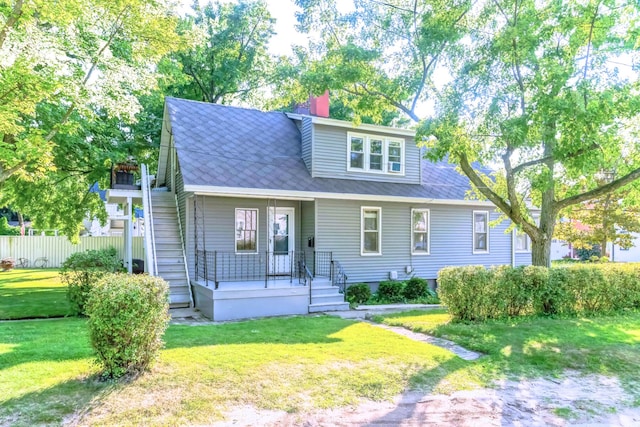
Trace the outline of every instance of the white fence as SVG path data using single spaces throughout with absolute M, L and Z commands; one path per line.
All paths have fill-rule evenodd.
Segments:
M 28 259 L 31 268 L 37 258 L 44 257 L 48 258 L 47 267 L 59 267 L 72 253 L 114 247 L 118 252 L 120 258 L 124 258 L 124 238 L 120 236 L 80 237 L 80 244 L 74 245 L 64 236 L 0 236 L 0 258 L 11 257 L 15 259 L 22 258 Z M 133 237 L 133 259 L 144 259 L 143 237 Z

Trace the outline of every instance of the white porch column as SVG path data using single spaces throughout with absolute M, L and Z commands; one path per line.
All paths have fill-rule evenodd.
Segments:
M 133 228 L 132 201 L 131 197 L 128 197 L 125 209 L 126 209 L 125 230 L 124 228 L 125 240 L 125 264 L 126 264 L 128 273 L 131 274 L 132 272 L 132 242 Z

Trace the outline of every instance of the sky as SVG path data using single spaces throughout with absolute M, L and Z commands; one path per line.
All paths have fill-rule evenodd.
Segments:
M 276 19 L 275 29 L 276 33 L 270 41 L 269 50 L 271 54 L 279 56 L 283 55 L 288 56 L 292 54 L 291 44 L 294 43 L 299 45 L 306 44 L 305 37 L 295 30 L 296 21 L 295 12 L 301 10 L 294 4 L 294 0 L 266 0 L 267 5 L 272 17 Z M 191 10 L 192 0 L 180 0 L 180 13 L 186 13 Z M 234 3 L 236 0 L 223 0 L 222 2 Z M 207 4 L 207 0 L 200 0 L 201 5 Z
M 284 55 L 288 56 L 292 54 L 291 44 L 302 45 L 306 45 L 306 35 L 301 34 L 296 31 L 295 26 L 297 22 L 295 15 L 296 12 L 302 10 L 295 5 L 294 0 L 265 0 L 272 17 L 276 19 L 275 29 L 276 33 L 272 38 L 269 45 L 269 50 L 271 54 L 278 56 Z M 353 8 L 353 0 L 341 0 L 338 4 L 339 11 L 347 11 Z M 184 13 L 190 10 L 193 0 L 180 0 L 181 4 L 181 12 Z M 235 3 L 237 0 L 221 0 L 224 2 Z M 207 0 L 200 0 L 201 5 L 206 4 Z

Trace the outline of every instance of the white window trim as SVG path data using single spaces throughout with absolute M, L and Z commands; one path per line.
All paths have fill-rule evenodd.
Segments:
M 474 210 L 472 216 L 472 244 L 473 254 L 490 254 L 490 228 L 489 224 L 490 218 L 489 211 L 483 210 Z M 486 232 L 487 238 L 486 244 L 487 250 L 480 250 L 476 249 L 475 245 L 476 239 L 475 222 L 475 218 L 476 214 L 484 214 L 486 217 L 486 224 L 487 228 Z
M 430 242 L 431 238 L 430 223 L 431 216 L 430 215 L 430 209 L 426 208 L 412 208 L 411 211 L 410 227 L 411 229 L 411 254 L 415 256 L 425 256 L 430 255 Z M 414 250 L 415 247 L 414 234 L 415 233 L 413 221 L 415 211 L 416 212 L 427 212 L 427 226 L 426 230 L 427 236 L 427 250 L 425 253 L 424 251 L 416 252 Z
M 396 176 L 405 176 L 406 152 L 406 146 L 404 138 L 397 138 L 374 135 L 352 132 L 347 132 L 347 151 L 346 155 L 347 165 L 347 171 L 352 172 Z M 400 172 L 388 172 L 388 151 L 390 142 L 399 142 L 401 147 L 401 168 Z M 382 170 L 370 170 L 370 143 L 371 139 L 382 140 L 383 144 L 382 149 Z M 351 141 L 352 137 L 363 138 L 363 168 L 351 168 Z
M 361 256 L 382 256 L 382 228 L 381 207 L 361 206 Z M 364 215 L 365 211 L 373 211 L 373 210 L 377 211 L 378 215 L 378 252 L 364 252 L 364 237 L 365 233 L 364 226 Z
M 523 232 L 519 232 L 516 228 L 514 231 L 514 245 L 515 253 L 531 253 L 531 240 L 529 236 L 525 233 Z M 527 249 L 517 249 L 517 245 L 518 237 L 521 234 L 525 236 L 526 236 L 526 241 Z
M 259 254 L 259 231 L 260 225 L 259 218 L 259 208 L 235 208 L 234 214 L 234 249 L 236 255 L 254 255 Z M 237 240 L 235 236 L 236 228 L 237 215 L 239 210 L 251 210 L 256 212 L 256 251 L 238 251 L 237 246 Z

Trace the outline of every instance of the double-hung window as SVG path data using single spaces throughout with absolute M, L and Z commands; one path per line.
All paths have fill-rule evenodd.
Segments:
M 377 207 L 361 207 L 361 255 L 381 255 L 381 208 Z
M 235 210 L 235 249 L 237 253 L 257 253 L 258 249 L 258 209 L 241 209 L 239 208 Z
M 515 242 L 515 250 L 518 252 L 530 252 L 530 240 L 529 236 L 525 233 L 516 231 Z
M 489 253 L 489 211 L 473 211 L 473 253 Z
M 428 255 L 430 252 L 430 242 L 429 238 L 430 230 L 430 213 L 429 209 L 412 209 L 411 214 L 412 219 L 411 228 L 412 226 L 411 235 L 411 251 L 413 255 Z
M 351 171 L 390 174 L 404 174 L 404 140 L 402 139 L 384 137 L 362 134 L 348 133 L 348 158 L 347 170 Z
M 369 169 L 373 171 L 383 171 L 383 139 L 370 139 L 369 144 Z
M 356 169 L 363 169 L 365 164 L 364 159 L 365 161 L 364 147 L 365 149 L 365 141 L 364 137 L 358 136 L 352 136 L 350 139 L 350 167 Z

